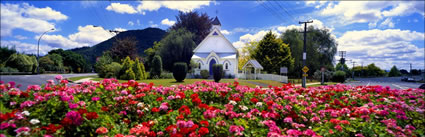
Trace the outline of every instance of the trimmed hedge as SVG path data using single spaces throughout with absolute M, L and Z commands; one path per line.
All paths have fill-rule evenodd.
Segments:
M 150 73 L 152 78 L 159 78 L 161 77 L 162 69 L 162 61 L 160 56 L 156 55 L 156 57 L 155 55 L 152 62 L 152 66 L 151 71 Z
M 219 82 L 223 76 L 223 65 L 221 64 L 214 64 L 212 68 L 214 80 L 215 82 Z
M 174 62 L 173 71 L 173 75 L 174 79 L 178 82 L 182 82 L 185 78 L 188 70 L 187 65 L 185 62 L 176 62 L 175 64 Z
M 332 77 L 332 81 L 336 82 L 340 82 L 343 83 L 345 81 L 346 77 L 346 73 L 343 71 L 337 71 L 335 72 L 334 72 Z
M 205 70 L 201 70 L 200 73 L 202 79 L 208 79 L 209 75 L 209 71 L 204 69 Z

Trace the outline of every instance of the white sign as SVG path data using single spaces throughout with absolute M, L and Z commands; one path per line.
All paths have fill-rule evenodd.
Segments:
M 288 71 L 287 67 L 281 67 L 280 69 L 280 73 L 283 74 L 289 73 L 288 72 Z

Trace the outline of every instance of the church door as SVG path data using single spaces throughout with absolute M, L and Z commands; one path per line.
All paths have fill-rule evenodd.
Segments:
M 213 65 L 217 63 L 216 62 L 215 59 L 212 59 L 209 64 L 209 71 L 210 75 L 213 75 Z

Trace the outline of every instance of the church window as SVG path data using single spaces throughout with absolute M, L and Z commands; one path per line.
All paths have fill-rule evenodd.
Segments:
M 213 35 L 218 35 L 218 33 L 216 32 L 214 32 Z
M 228 63 L 225 64 L 225 68 L 227 71 L 228 67 Z
M 198 69 L 201 69 L 201 63 L 198 63 Z

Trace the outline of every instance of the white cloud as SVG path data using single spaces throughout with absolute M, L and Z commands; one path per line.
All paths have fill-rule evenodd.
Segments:
M 140 21 L 141 20 L 137 19 L 136 22 L 138 26 L 142 25 L 140 23 Z
M 224 35 L 229 35 L 231 33 L 227 30 L 223 30 L 225 29 L 221 30 L 221 33 Z
M 388 29 L 384 30 L 372 29 L 374 30 L 353 31 L 349 31 L 345 32 L 342 36 L 337 39 L 339 45 L 337 50 L 343 51 L 347 51 L 347 58 L 355 60 L 357 63 L 362 62 L 366 64 L 374 63 L 381 67 L 385 69 L 389 69 L 392 65 L 396 65 L 402 68 L 406 66 L 408 62 L 414 63 L 423 66 L 424 48 L 421 48 L 411 42 L 418 41 L 425 41 L 424 33 L 414 31 L 395 29 Z
M 121 28 L 116 28 L 113 30 L 121 32 L 126 31 L 127 31 L 127 29 Z
M 68 17 L 65 15 L 48 7 L 44 8 L 38 8 L 28 4 L 27 3 L 17 4 L 2 3 L 1 6 L 1 36 L 8 36 L 12 35 L 12 31 L 15 29 L 24 29 L 22 30 L 38 33 L 42 33 L 53 28 L 55 28 L 55 24 L 52 22 L 48 22 L 51 20 L 58 21 L 62 20 L 66 20 Z
M 260 31 L 254 34 L 247 34 L 243 35 L 238 39 L 240 40 L 232 43 L 235 48 L 243 48 L 247 44 L 251 42 L 259 41 L 270 31 L 268 30 L 264 30 Z M 272 29 L 272 33 L 278 36 L 280 35 L 277 31 L 273 30 Z
M 128 4 L 115 3 L 111 3 L 110 5 L 106 7 L 106 10 L 111 11 L 112 11 L 123 14 L 127 13 L 128 14 L 133 14 L 137 13 L 136 9 L 132 6 Z
M 388 18 L 381 23 L 380 26 L 381 27 L 386 27 L 386 26 L 390 28 L 394 28 L 394 23 L 392 22 L 392 18 L 390 17 Z
M 83 0 L 81 2 L 80 0 L 80 4 L 84 7 L 83 8 L 93 7 L 97 5 L 96 4 L 99 2 L 97 1 L 87 0 Z
M 61 35 L 50 35 L 48 34 L 44 35 L 41 41 L 47 43 L 47 45 L 53 47 L 58 48 L 69 49 L 78 47 L 91 46 L 92 46 L 99 43 L 112 37 L 113 35 L 106 30 L 101 27 L 95 27 L 92 25 L 87 25 L 83 27 L 81 26 L 78 27 L 78 32 L 70 35 L 67 36 L 69 37 L 65 37 Z M 35 36 L 35 40 L 39 38 L 39 36 Z
M 332 2 L 328 3 L 326 7 L 320 11 L 320 15 L 327 16 L 336 17 L 331 19 L 335 23 L 341 25 L 346 25 L 356 23 L 368 23 L 370 27 L 376 27 L 376 23 L 387 17 L 404 16 L 409 15 L 414 13 L 418 13 L 425 16 L 424 11 L 424 2 L 422 1 L 361 1 L 341 1 L 339 2 Z
M 164 18 L 161 22 L 162 25 L 172 26 L 173 25 L 177 22 L 176 21 L 172 21 L 167 18 L 165 20 Z
M 14 38 L 21 40 L 24 40 L 29 38 L 21 35 L 15 35 Z
M 37 54 L 37 44 L 21 43 L 23 42 L 17 41 L 5 41 L 1 40 L 2 46 L 8 46 L 10 47 L 15 46 L 16 50 L 21 53 L 32 54 Z M 56 49 L 58 48 L 53 48 L 49 46 L 45 45 L 41 43 L 40 44 L 40 55 L 44 55 L 48 53 L 51 50 Z
M 156 23 L 155 25 L 153 21 L 149 21 L 150 27 L 155 28 L 159 27 L 158 26 Z
M 134 22 L 130 21 L 129 20 L 128 25 L 133 26 L 134 24 Z
M 178 10 L 183 12 L 187 12 L 191 11 L 195 9 L 201 8 L 203 6 L 209 6 L 210 2 L 211 1 L 143 1 L 137 6 L 137 10 L 140 12 L 147 11 L 155 11 L 163 7 L 174 10 Z
M 305 1 L 305 4 L 308 6 L 313 6 L 317 9 L 321 8 L 323 6 L 328 2 L 326 1 Z

